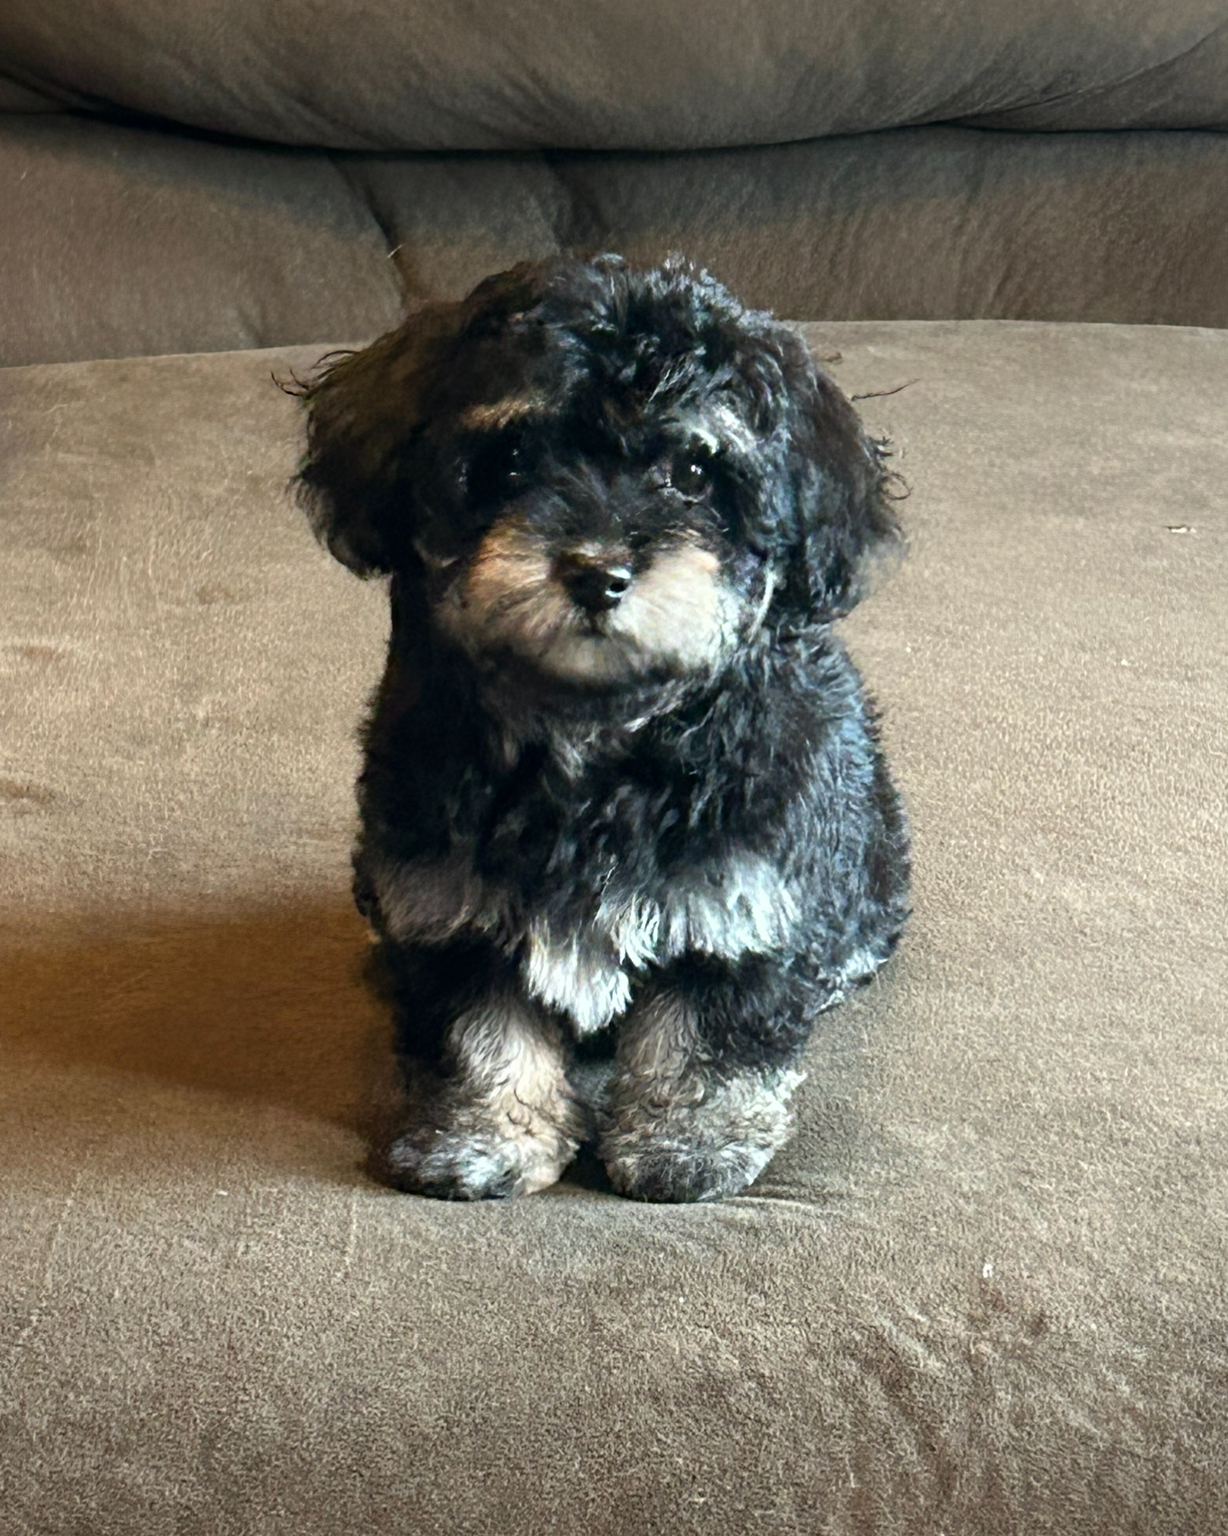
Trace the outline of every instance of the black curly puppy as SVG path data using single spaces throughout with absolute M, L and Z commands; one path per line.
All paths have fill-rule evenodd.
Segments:
M 300 492 L 319 537 L 357 573 L 391 573 L 392 633 L 386 672 L 366 731 L 355 892 L 379 939 L 406 1067 L 406 1119 L 378 1158 L 384 1177 L 401 1188 L 454 1199 L 504 1196 L 549 1186 L 590 1138 L 620 1193 L 665 1202 L 733 1195 L 757 1175 L 788 1134 L 801 1053 L 814 1019 L 886 958 L 906 917 L 907 833 L 858 677 L 830 626 L 854 604 L 861 557 L 895 533 L 881 452 L 793 330 L 739 305 L 716 281 L 678 265 L 639 274 L 606 257 L 527 264 L 483 282 L 464 302 L 430 307 L 362 352 L 344 355 L 303 391 L 310 414 Z

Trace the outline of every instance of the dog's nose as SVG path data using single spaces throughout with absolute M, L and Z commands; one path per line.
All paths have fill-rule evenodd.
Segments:
M 607 611 L 617 606 L 631 585 L 633 574 L 628 565 L 599 556 L 592 556 L 578 552 L 569 552 L 559 557 L 556 563 L 556 574 L 575 603 L 592 613 Z

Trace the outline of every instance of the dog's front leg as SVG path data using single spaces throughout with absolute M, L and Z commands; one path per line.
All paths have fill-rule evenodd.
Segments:
M 441 1198 L 473 1200 L 529 1193 L 553 1184 L 574 1156 L 579 1143 L 582 1115 L 568 1084 L 566 1041 L 560 1027 L 516 986 L 515 979 L 497 970 L 486 976 L 481 965 L 469 969 L 467 984 L 448 997 L 457 956 L 422 951 L 396 957 L 414 987 L 398 987 L 397 1009 L 407 1093 L 406 1112 L 397 1131 L 377 1155 L 377 1172 L 400 1189 Z
M 791 1100 L 804 1075 L 796 1066 L 808 1031 L 805 1003 L 797 988 L 782 983 L 776 965 L 751 959 L 732 966 L 706 958 L 682 961 L 642 993 L 622 1025 L 599 1150 L 614 1188 L 626 1196 L 649 1201 L 678 1202 L 718 1199 L 735 1194 L 751 1183 L 790 1134 L 793 1122 Z

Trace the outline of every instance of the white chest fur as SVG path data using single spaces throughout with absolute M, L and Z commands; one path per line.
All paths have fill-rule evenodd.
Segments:
M 797 909 L 776 868 L 762 856 L 743 852 L 673 882 L 658 894 L 604 898 L 569 927 L 534 915 L 518 915 L 511 895 L 482 881 L 461 852 L 446 858 L 381 864 L 371 872 L 385 922 L 395 939 L 437 945 L 468 929 L 485 932 L 509 952 L 521 952 L 521 978 L 527 991 L 545 1005 L 568 1015 L 577 1033 L 588 1034 L 607 1025 L 630 1005 L 634 976 L 690 952 L 736 960 L 747 954 L 765 954 L 788 944 L 797 922 Z

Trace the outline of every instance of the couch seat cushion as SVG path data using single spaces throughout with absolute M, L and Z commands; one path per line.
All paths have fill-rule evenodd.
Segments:
M 386 1075 L 384 1025 L 357 978 L 366 941 L 347 894 L 355 722 L 381 662 L 385 599 L 318 551 L 284 492 L 298 455 L 296 407 L 269 380 L 324 351 L 233 353 L 0 371 L 0 722 L 0 1449 L 6 1532 L 366 1534 L 712 1532 L 1209 1533 L 1228 1530 L 1223 1431 L 1228 1406 L 1228 1134 L 1225 1120 L 1228 872 L 1227 335 L 1210 331 L 988 323 L 827 325 L 809 335 L 874 425 L 895 439 L 912 550 L 846 627 L 886 715 L 885 736 L 916 827 L 915 913 L 903 950 L 873 986 L 827 1020 L 813 1045 L 798 1137 L 747 1196 L 710 1207 L 637 1207 L 580 1176 L 521 1203 L 453 1206 L 392 1194 L 365 1179 L 359 1122 Z

